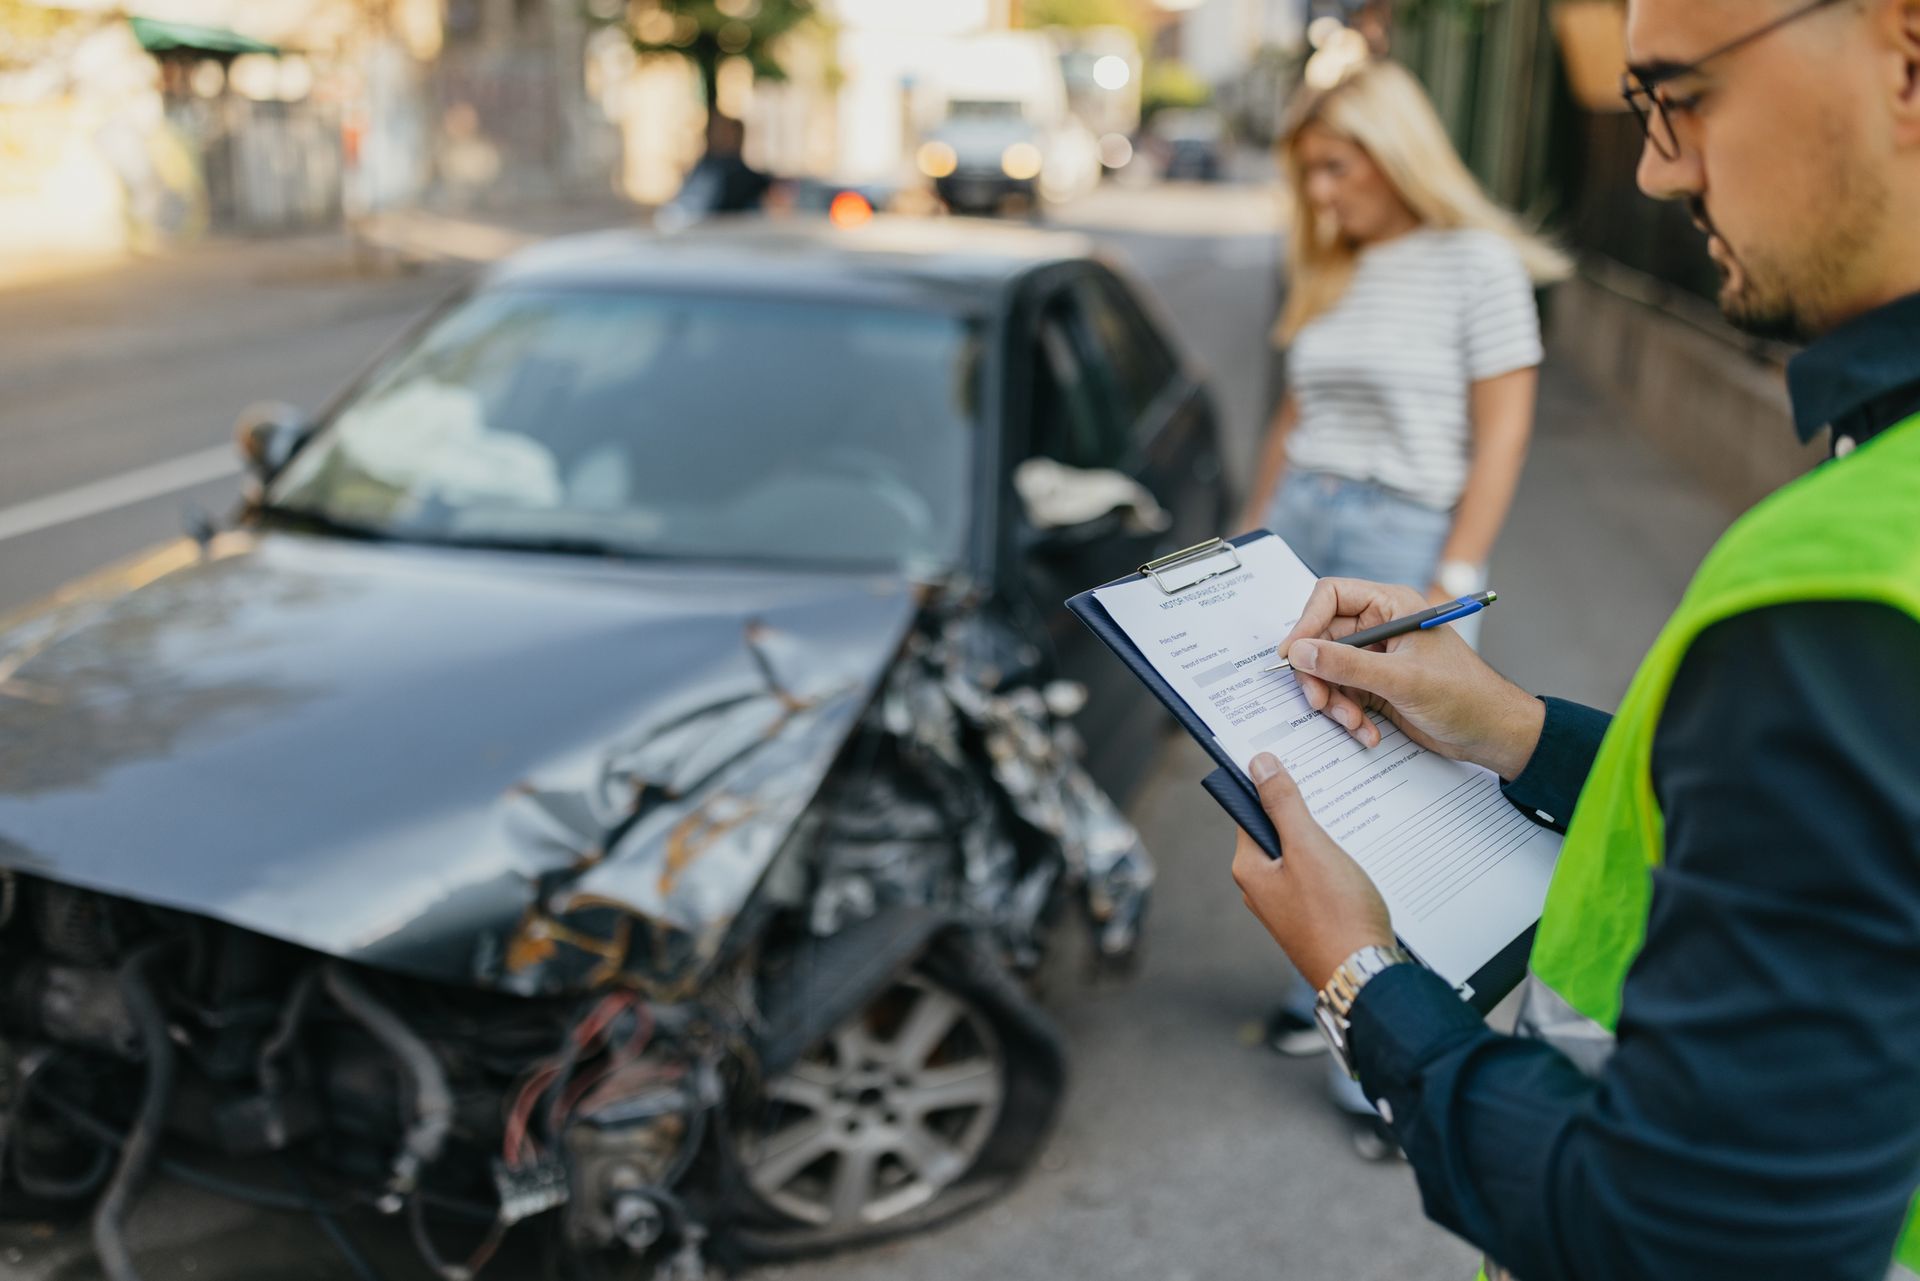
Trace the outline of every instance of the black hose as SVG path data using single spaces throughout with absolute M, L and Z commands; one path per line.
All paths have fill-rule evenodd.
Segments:
M 331 998 L 360 1024 L 401 1064 L 412 1081 L 414 1118 L 393 1165 L 383 1210 L 398 1210 L 400 1201 L 414 1191 L 422 1170 L 438 1156 L 452 1127 L 454 1102 L 445 1074 L 434 1052 L 399 1017 L 368 994 L 341 964 L 328 964 L 323 979 Z
M 13 1155 L 12 1172 L 22 1191 L 31 1197 L 50 1202 L 65 1202 L 81 1200 L 93 1194 L 105 1180 L 112 1168 L 109 1150 L 97 1148 L 93 1150 L 91 1161 L 80 1174 L 66 1177 L 42 1173 L 31 1166 L 18 1149 L 17 1143 Z
M 162 1154 L 156 1161 L 153 1168 L 165 1177 L 235 1202 L 270 1211 L 297 1214 L 338 1214 L 369 1206 L 371 1200 L 365 1196 L 327 1198 L 276 1192 L 216 1175 Z M 97 1143 L 102 1166 L 111 1170 L 111 1154 L 122 1146 L 126 1137 L 82 1107 L 50 1092 L 43 1103 L 66 1118 L 81 1134 Z M 493 1223 L 498 1215 L 493 1208 L 423 1187 L 415 1193 L 417 1199 L 467 1222 Z
M 145 978 L 146 967 L 170 947 L 171 940 L 144 946 L 123 964 L 117 977 L 130 1014 L 137 1025 L 145 1057 L 146 1079 L 138 1113 L 122 1147 L 120 1161 L 95 1208 L 92 1223 L 92 1241 L 103 1272 L 110 1281 L 141 1281 L 123 1235 L 123 1222 L 154 1155 L 173 1090 L 175 1062 L 164 1014 Z
M 696 1105 L 688 1116 L 688 1129 L 673 1165 L 661 1182 L 661 1191 L 676 1186 L 687 1174 L 697 1157 L 706 1137 L 709 1109 L 695 1101 Z
M 33 1099 L 39 1082 L 57 1060 L 58 1051 L 26 1056 L 22 1061 L 0 1129 L 5 1141 L 0 1143 L 0 1152 L 21 1189 L 31 1197 L 52 1202 L 77 1201 L 95 1194 L 113 1169 L 112 1148 L 97 1147 L 90 1153 L 91 1161 L 81 1173 L 65 1176 L 42 1173 L 29 1163 L 26 1127 L 29 1101 Z M 59 1108 L 63 1101 L 50 1092 L 43 1101 Z
M 317 985 L 319 974 L 318 968 L 308 968 L 298 979 L 274 1031 L 261 1046 L 257 1056 L 256 1073 L 262 1092 L 277 1103 L 281 1085 L 280 1075 L 274 1064 L 291 1046 L 298 1032 Z M 273 1110 L 272 1137 L 276 1147 L 285 1144 L 286 1136 L 280 1112 L 277 1108 Z

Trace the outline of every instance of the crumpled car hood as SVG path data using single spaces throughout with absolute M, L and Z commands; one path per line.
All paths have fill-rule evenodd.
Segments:
M 368 545 L 285 534 L 226 534 L 204 549 L 187 541 L 85 582 L 0 631 L 0 866 L 221 920 L 334 955 L 428 977 L 548 993 L 624 979 L 654 988 L 695 978 L 810 801 L 900 646 L 917 606 L 909 583 L 864 576 L 611 564 L 552 557 Z

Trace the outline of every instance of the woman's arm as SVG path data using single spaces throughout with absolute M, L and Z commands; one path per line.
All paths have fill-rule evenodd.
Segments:
M 1469 476 L 1440 560 L 1484 566 L 1505 522 L 1518 483 L 1532 432 L 1539 369 L 1526 368 L 1476 382 L 1471 385 L 1472 446 Z
M 1247 494 L 1240 525 L 1250 530 L 1262 523 L 1285 468 L 1287 439 L 1298 422 L 1298 409 L 1293 394 L 1284 395 L 1274 415 L 1256 470 L 1254 482 Z

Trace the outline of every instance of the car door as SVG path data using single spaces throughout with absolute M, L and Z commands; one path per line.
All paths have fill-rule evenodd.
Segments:
M 1015 459 L 1038 455 L 1077 468 L 1119 471 L 1139 481 L 1172 519 L 1171 527 L 1155 530 L 1127 529 L 1118 521 L 1088 529 L 1095 536 L 1025 558 L 1020 574 L 1044 617 L 1060 673 L 1087 686 L 1090 700 L 1078 720 L 1096 778 L 1122 796 L 1144 775 L 1166 722 L 1143 685 L 1058 604 L 1068 595 L 1133 571 L 1147 560 L 1213 535 L 1219 517 L 1218 468 L 1209 404 L 1118 279 L 1090 262 L 1057 272 L 1038 294 L 1023 352 L 1030 381 L 1027 440 Z
M 1180 355 L 1171 335 L 1164 332 L 1140 291 L 1105 265 L 1095 265 L 1079 283 L 1089 342 L 1089 357 L 1097 377 L 1107 383 L 1113 411 L 1128 422 L 1129 451 L 1124 467 L 1152 491 L 1173 519 L 1163 550 L 1183 548 L 1215 536 L 1235 533 L 1222 525 L 1232 510 L 1224 487 L 1217 414 L 1209 391 Z

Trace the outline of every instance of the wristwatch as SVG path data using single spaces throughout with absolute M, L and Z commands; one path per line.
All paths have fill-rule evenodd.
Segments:
M 1443 593 L 1455 598 L 1465 597 L 1485 589 L 1487 578 L 1485 567 L 1471 562 L 1452 560 L 1440 561 L 1435 572 L 1434 583 Z
M 1412 962 L 1413 958 L 1397 944 L 1390 947 L 1369 946 L 1359 949 L 1337 968 L 1325 986 L 1318 992 L 1315 1005 L 1316 1020 L 1335 1057 L 1351 1078 L 1356 1075 L 1347 1034 L 1350 1026 L 1349 1013 L 1360 992 L 1372 978 L 1392 966 Z

